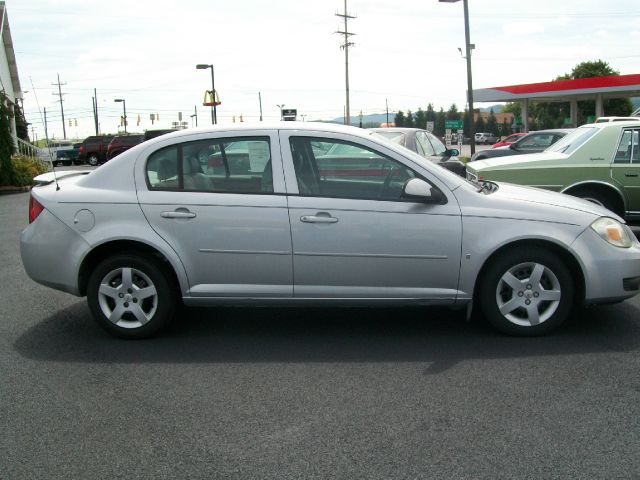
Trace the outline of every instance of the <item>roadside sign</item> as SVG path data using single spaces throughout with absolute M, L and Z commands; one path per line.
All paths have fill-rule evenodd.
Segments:
M 297 109 L 283 109 L 282 112 L 282 120 L 287 121 L 295 121 L 297 117 Z
M 434 126 L 435 121 L 427 121 L 426 124 L 426 130 L 429 132 L 433 132 L 435 124 Z
M 448 129 L 458 130 L 463 128 L 463 121 L 461 120 L 445 120 L 445 128 Z

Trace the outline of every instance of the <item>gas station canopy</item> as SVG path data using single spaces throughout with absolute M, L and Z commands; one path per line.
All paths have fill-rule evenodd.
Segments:
M 529 130 L 527 118 L 529 100 L 553 102 L 570 102 L 572 123 L 577 127 L 577 100 L 595 100 L 596 104 L 595 116 L 599 117 L 604 115 L 603 106 L 603 99 L 614 98 L 626 98 L 640 96 L 640 74 L 597 77 L 507 86 L 479 89 L 474 89 L 473 94 L 475 102 L 502 102 L 523 101 L 523 111 L 522 115 L 525 130 Z

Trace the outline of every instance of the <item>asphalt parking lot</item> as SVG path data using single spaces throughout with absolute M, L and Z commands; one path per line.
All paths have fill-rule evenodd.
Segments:
M 19 233 L 26 226 L 28 194 L 0 195 L 0 317 L 0 424 L 0 479 L 45 478 L 279 478 L 640 478 L 640 299 L 577 312 L 561 330 L 551 337 L 526 339 L 499 336 L 479 321 L 466 322 L 463 313 L 428 308 L 386 309 L 184 309 L 167 333 L 154 340 L 126 341 L 113 339 L 94 325 L 84 300 L 36 285 L 24 274 L 19 255 Z

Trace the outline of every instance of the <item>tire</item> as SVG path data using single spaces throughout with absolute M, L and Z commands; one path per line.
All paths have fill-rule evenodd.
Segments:
M 95 154 L 90 154 L 87 158 L 87 163 L 92 166 L 97 166 L 99 163 L 99 159 L 97 155 Z
M 534 336 L 547 334 L 560 326 L 565 320 L 573 306 L 575 290 L 571 274 L 564 262 L 554 253 L 539 247 L 528 247 L 523 249 L 518 248 L 501 255 L 492 262 L 479 280 L 479 299 L 482 310 L 487 320 L 500 332 L 515 336 Z
M 176 286 L 168 269 L 158 261 L 151 257 L 132 254 L 117 254 L 101 262 L 90 275 L 87 286 L 87 301 L 93 317 L 101 327 L 113 335 L 121 338 L 136 339 L 148 338 L 158 333 L 169 324 L 175 313 L 177 302 Z
M 619 203 L 613 194 L 607 192 L 594 189 L 582 189 L 570 194 L 601 206 L 621 216 L 625 216 L 621 209 Z

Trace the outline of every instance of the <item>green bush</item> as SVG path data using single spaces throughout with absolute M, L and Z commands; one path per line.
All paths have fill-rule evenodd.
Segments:
M 12 157 L 13 181 L 13 185 L 22 187 L 32 185 L 34 177 L 48 171 L 49 167 L 46 163 L 39 160 L 25 157 Z

